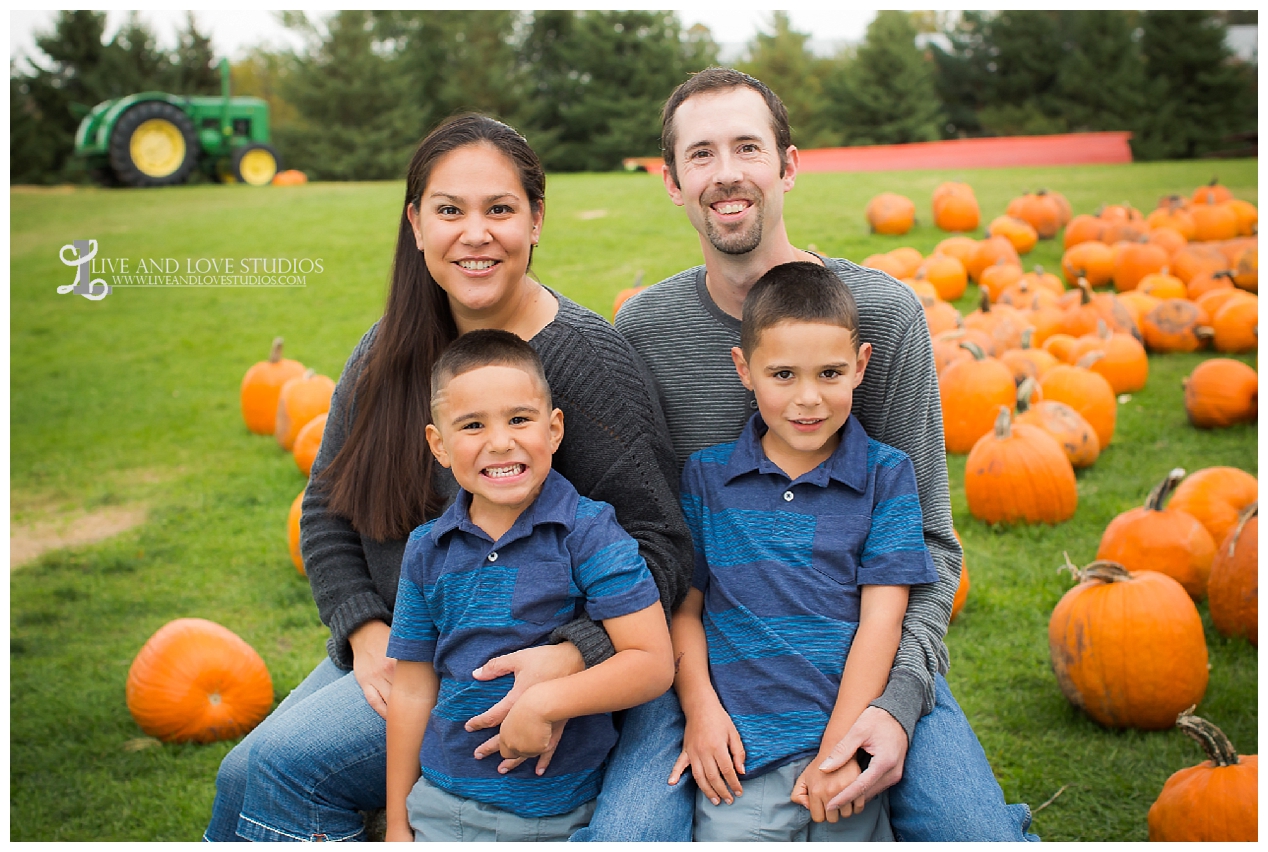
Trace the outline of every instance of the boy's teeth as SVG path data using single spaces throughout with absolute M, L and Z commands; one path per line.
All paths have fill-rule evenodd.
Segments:
M 521 464 L 514 464 L 498 467 L 489 467 L 484 470 L 485 474 L 491 477 L 500 477 L 516 475 L 521 472 L 525 467 Z
M 481 260 L 477 261 L 469 260 L 459 261 L 459 266 L 465 269 L 478 271 L 490 268 L 495 264 L 495 261 L 489 260 Z

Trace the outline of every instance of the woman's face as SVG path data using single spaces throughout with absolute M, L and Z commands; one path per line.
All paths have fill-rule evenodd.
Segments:
M 536 244 L 542 221 L 542 209 L 533 210 L 512 160 L 490 145 L 474 144 L 451 151 L 436 162 L 420 198 L 417 211 L 407 208 L 419 250 L 423 252 L 430 273 L 447 295 L 456 315 L 487 316 L 514 308 L 530 286 L 526 274 L 532 246 Z

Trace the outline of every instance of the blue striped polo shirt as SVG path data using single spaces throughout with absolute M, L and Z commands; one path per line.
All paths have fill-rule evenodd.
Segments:
M 704 591 L 704 620 L 713 686 L 742 738 L 748 779 L 816 752 L 837 698 L 845 660 L 859 622 L 860 585 L 907 585 L 936 582 L 937 574 L 925 545 L 914 470 L 907 454 L 870 438 L 853 414 L 845 421 L 840 446 L 824 463 L 793 481 L 766 458 L 759 441 L 767 429 L 759 414 L 753 414 L 737 441 L 705 448 L 691 455 L 682 474 L 681 500 L 695 547 L 693 586 Z
M 429 719 L 420 753 L 421 772 L 430 782 L 455 795 L 487 803 L 523 816 L 549 816 L 566 813 L 597 796 L 604 762 L 617 736 L 609 713 L 569 719 L 555 754 L 544 775 L 535 775 L 535 760 L 528 760 L 504 776 L 496 771 L 501 759 L 496 754 L 477 761 L 472 752 L 496 731 L 466 732 L 463 724 L 504 697 L 515 684 L 511 675 L 484 682 L 473 679 L 472 672 L 491 658 L 546 642 L 551 632 L 584 613 L 596 621 L 631 614 L 660 601 L 659 593 L 635 542 L 618 524 L 611 505 L 582 497 L 562 475 L 552 469 L 537 498 L 496 543 L 469 519 L 470 494 L 464 490 L 440 517 L 413 530 L 406 545 L 387 655 L 398 660 L 432 662 L 440 681 L 438 700 Z

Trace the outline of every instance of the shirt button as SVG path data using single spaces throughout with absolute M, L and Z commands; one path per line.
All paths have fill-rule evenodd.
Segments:
M 783 499 L 789 502 L 793 500 L 794 496 L 793 492 L 790 490 L 783 493 Z
M 498 557 L 498 553 L 495 551 L 489 554 L 487 558 L 491 562 L 495 562 Z
M 750 408 L 753 409 L 757 409 L 757 403 L 755 399 L 750 401 Z

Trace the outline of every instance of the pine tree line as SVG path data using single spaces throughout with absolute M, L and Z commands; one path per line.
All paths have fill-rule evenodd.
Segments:
M 861 44 L 830 58 L 817 57 L 784 13 L 775 12 L 767 30 L 754 37 L 738 67 L 767 82 L 786 101 L 799 147 L 903 143 L 970 136 L 1130 130 L 1137 159 L 1189 158 L 1237 146 L 1230 135 L 1257 131 L 1257 69 L 1233 60 L 1225 44 L 1227 14 L 1197 11 L 1021 11 L 944 13 L 879 11 Z M 257 52 L 233 66 L 234 93 L 261 96 L 271 103 L 276 146 L 288 166 L 302 169 L 315 179 L 398 179 L 417 140 L 444 116 L 473 109 L 498 116 L 524 131 L 551 171 L 619 168 L 622 157 L 658 154 L 660 108 L 669 92 L 690 73 L 717 62 L 718 47 L 704 27 L 684 28 L 675 13 L 650 11 L 397 11 L 339 11 L 319 23 L 289 12 L 284 22 L 307 39 L 300 52 Z M 217 93 L 219 85 L 208 40 L 190 18 L 176 51 L 158 51 L 152 34 L 135 17 L 107 43 L 104 12 L 61 12 L 53 31 L 36 40 L 42 55 L 32 69 L 11 68 L 11 183 L 82 180 L 70 156 L 77 120 L 69 107 L 149 89 L 185 94 Z

